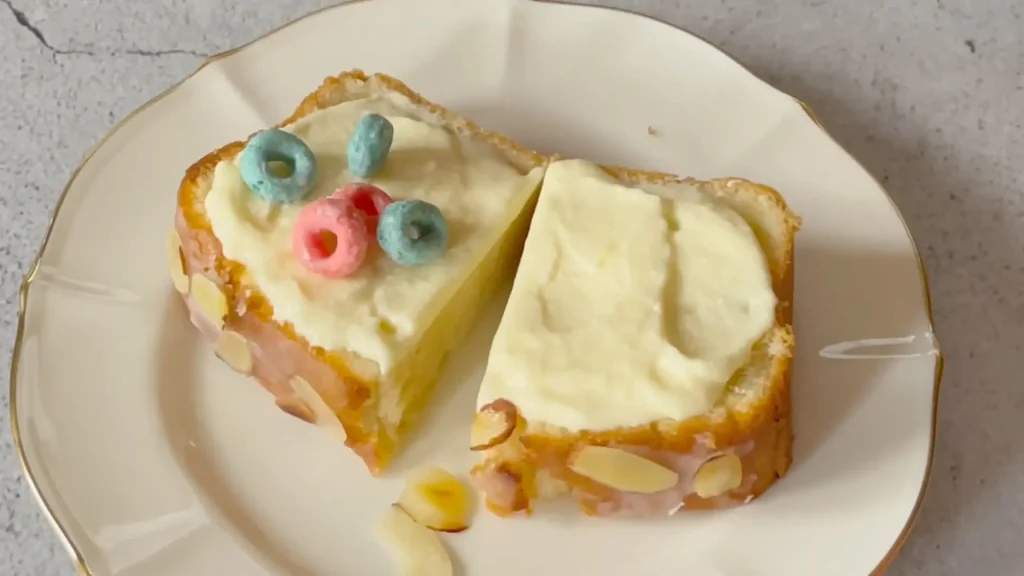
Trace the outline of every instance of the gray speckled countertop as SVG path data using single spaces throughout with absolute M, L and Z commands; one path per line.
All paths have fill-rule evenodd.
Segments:
M 742 0 L 691 2 L 672 0 L 605 0 L 594 2 L 633 9 L 689 29 L 726 50 L 768 81 L 811 104 L 828 129 L 889 189 L 914 233 L 930 276 L 937 328 L 946 358 L 940 429 L 931 488 L 917 526 L 889 575 L 1020 575 L 1024 561 L 1024 387 L 1020 377 L 1024 337 L 1024 5 L 1014 0 L 860 0 Z M 0 346 L 8 363 L 15 333 L 18 284 L 37 250 L 58 195 L 86 151 L 120 118 L 192 71 L 205 56 L 236 46 L 331 0 L 240 2 L 221 0 L 0 0 L 0 263 Z M 7 401 L 9 363 L 0 372 L 0 574 L 12 576 L 72 575 L 75 571 L 24 482 L 9 432 Z

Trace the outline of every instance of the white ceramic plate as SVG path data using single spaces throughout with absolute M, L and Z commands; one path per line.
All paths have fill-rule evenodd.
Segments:
M 561 574 L 861 576 L 883 569 L 912 523 L 928 475 L 941 358 L 931 334 L 926 287 L 916 250 L 897 211 L 879 185 L 818 127 L 799 102 L 761 82 L 724 54 L 691 35 L 646 18 L 617 11 L 520 0 L 377 0 L 336 7 L 298 21 L 238 51 L 211 60 L 193 76 L 132 115 L 93 152 L 70 184 L 37 264 L 26 283 L 12 378 L 12 414 L 27 473 L 86 574 L 128 576 L 261 574 L 362 575 L 391 573 L 391 559 L 368 529 L 400 489 L 399 473 L 418 463 L 466 467 L 472 458 L 464 448 L 476 387 L 499 308 L 451 367 L 427 429 L 398 462 L 392 479 L 372 480 L 356 457 L 313 428 L 283 414 L 260 387 L 225 368 L 197 338 L 165 272 L 164 243 L 183 170 L 207 151 L 278 121 L 327 76 L 354 67 L 390 73 L 430 98 L 535 148 L 610 163 L 704 177 L 741 176 L 776 186 L 804 219 L 796 257 L 795 321 L 799 347 L 794 372 L 795 462 L 788 477 L 756 502 L 738 510 L 649 521 L 611 521 L 542 513 L 531 520 L 502 520 L 481 513 L 470 531 L 445 538 L 466 575 Z

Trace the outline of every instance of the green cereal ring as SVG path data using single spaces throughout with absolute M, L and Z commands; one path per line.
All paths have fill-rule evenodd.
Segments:
M 300 138 L 289 132 L 273 128 L 260 132 L 251 138 L 242 153 L 240 161 L 240 169 L 242 178 L 253 193 L 269 202 L 282 204 L 298 202 L 308 194 L 317 180 L 317 165 L 315 156 L 311 150 Z M 271 170 L 270 162 L 281 162 L 291 170 L 288 176 L 280 177 Z
M 347 150 L 348 170 L 355 176 L 359 178 L 368 178 L 380 171 L 386 160 L 392 144 L 394 131 L 393 125 L 384 117 L 378 114 L 367 114 L 359 120 L 348 143 Z
M 447 224 L 440 210 L 432 204 L 418 200 L 406 200 L 392 203 L 386 206 L 381 215 L 377 231 L 378 242 L 384 252 L 393 260 L 401 266 L 417 266 L 439 258 L 447 248 L 448 235 Z

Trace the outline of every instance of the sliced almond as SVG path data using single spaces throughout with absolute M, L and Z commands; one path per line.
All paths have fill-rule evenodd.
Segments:
M 499 399 L 481 408 L 474 417 L 471 427 L 470 436 L 470 449 L 474 451 L 485 450 L 504 443 L 514 433 L 518 419 L 518 413 L 514 404 L 504 399 Z
M 253 366 L 253 357 L 248 342 L 245 337 L 238 333 L 230 330 L 223 330 L 219 336 L 215 348 L 215 353 L 219 357 L 230 367 L 236 371 L 245 374 L 251 374 Z
M 693 484 L 696 494 L 702 498 L 712 498 L 726 493 L 739 487 L 742 482 L 742 462 L 734 453 L 716 457 L 704 463 L 694 476 Z
M 343 443 L 347 440 L 347 434 L 338 417 L 311 385 L 304 379 L 295 375 L 290 381 L 294 391 L 312 412 L 316 425 L 336 438 Z
M 315 424 L 315 417 L 307 404 L 300 399 L 292 397 L 285 399 L 278 398 L 275 403 L 281 410 L 290 415 L 311 424 Z
M 453 572 L 452 561 L 437 533 L 417 523 L 399 505 L 391 505 L 377 525 L 378 536 L 384 540 L 396 558 L 400 567 L 399 573 L 403 576 L 451 576 Z
M 610 447 L 587 445 L 570 459 L 569 467 L 572 471 L 615 489 L 622 491 L 649 494 L 669 489 L 677 485 L 679 478 L 676 472 L 628 451 Z
M 460 532 L 468 528 L 469 504 L 469 494 L 465 486 L 453 475 L 441 468 L 433 467 L 419 470 L 408 478 L 404 489 L 398 499 L 397 504 L 417 522 L 431 529 L 446 532 Z
M 170 273 L 175 289 L 182 294 L 188 293 L 189 289 L 189 279 L 185 271 L 185 266 L 183 253 L 180 238 L 173 226 L 167 240 L 167 256 Z
M 197 304 L 199 309 L 218 330 L 222 328 L 228 312 L 227 298 L 214 282 L 205 276 L 195 273 L 191 278 L 191 293 Z

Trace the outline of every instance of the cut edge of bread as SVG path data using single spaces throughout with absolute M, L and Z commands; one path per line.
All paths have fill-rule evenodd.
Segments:
M 614 446 L 647 453 L 686 455 L 699 451 L 752 446 L 750 459 L 755 462 L 757 478 L 750 485 L 715 498 L 684 498 L 679 507 L 690 509 L 721 508 L 749 502 L 786 473 L 792 460 L 792 427 L 790 419 L 790 371 L 796 345 L 792 324 L 795 237 L 802 222 L 775 189 L 743 178 L 721 178 L 703 181 L 669 174 L 611 166 L 600 167 L 621 183 L 654 194 L 660 188 L 695 187 L 703 194 L 725 204 L 744 219 L 752 229 L 765 256 L 777 301 L 774 323 L 753 347 L 749 361 L 733 375 L 716 405 L 706 413 L 683 420 L 664 419 L 637 426 L 579 432 L 529 420 L 520 415 L 517 432 L 504 444 L 483 451 L 483 459 L 473 470 L 476 483 L 485 493 L 489 510 L 503 517 L 520 512 L 532 513 L 534 503 L 573 494 L 585 514 L 605 515 L 603 506 L 615 494 L 558 466 L 554 476 L 537 463 L 565 462 L 585 446 Z
M 272 305 L 261 291 L 248 280 L 245 266 L 225 257 L 205 212 L 205 199 L 210 189 L 215 168 L 219 162 L 234 160 L 254 133 L 244 140 L 229 143 L 205 155 L 187 169 L 178 189 L 178 209 L 175 225 L 182 247 L 183 261 L 192 256 L 199 265 L 197 270 L 189 270 L 195 262 L 183 264 L 189 274 L 199 273 L 208 277 L 227 296 L 228 315 L 249 315 L 307 350 L 315 359 L 331 368 L 343 384 L 344 390 L 318 391 L 341 421 L 347 435 L 346 444 L 363 458 L 371 472 L 376 475 L 393 454 L 393 446 L 377 449 L 376 442 L 393 443 L 395 439 L 371 438 L 363 428 L 369 428 L 368 418 L 372 417 L 359 408 L 379 398 L 377 387 L 380 371 L 376 363 L 343 351 L 331 351 L 313 346 L 288 323 L 275 321 Z M 397 79 L 384 74 L 367 74 L 361 70 L 355 69 L 325 79 L 320 86 L 301 101 L 292 114 L 276 126 L 288 126 L 313 113 L 344 102 L 381 95 L 401 95 L 418 113 L 457 134 L 486 143 L 499 153 L 523 175 L 546 166 L 551 158 L 522 146 L 503 135 L 485 129 L 455 112 L 428 100 Z M 278 397 L 278 405 L 287 412 L 294 413 L 300 410 Z M 532 211 L 535 195 L 524 208 L 524 212 Z M 267 382 L 261 380 L 265 387 L 272 388 Z

